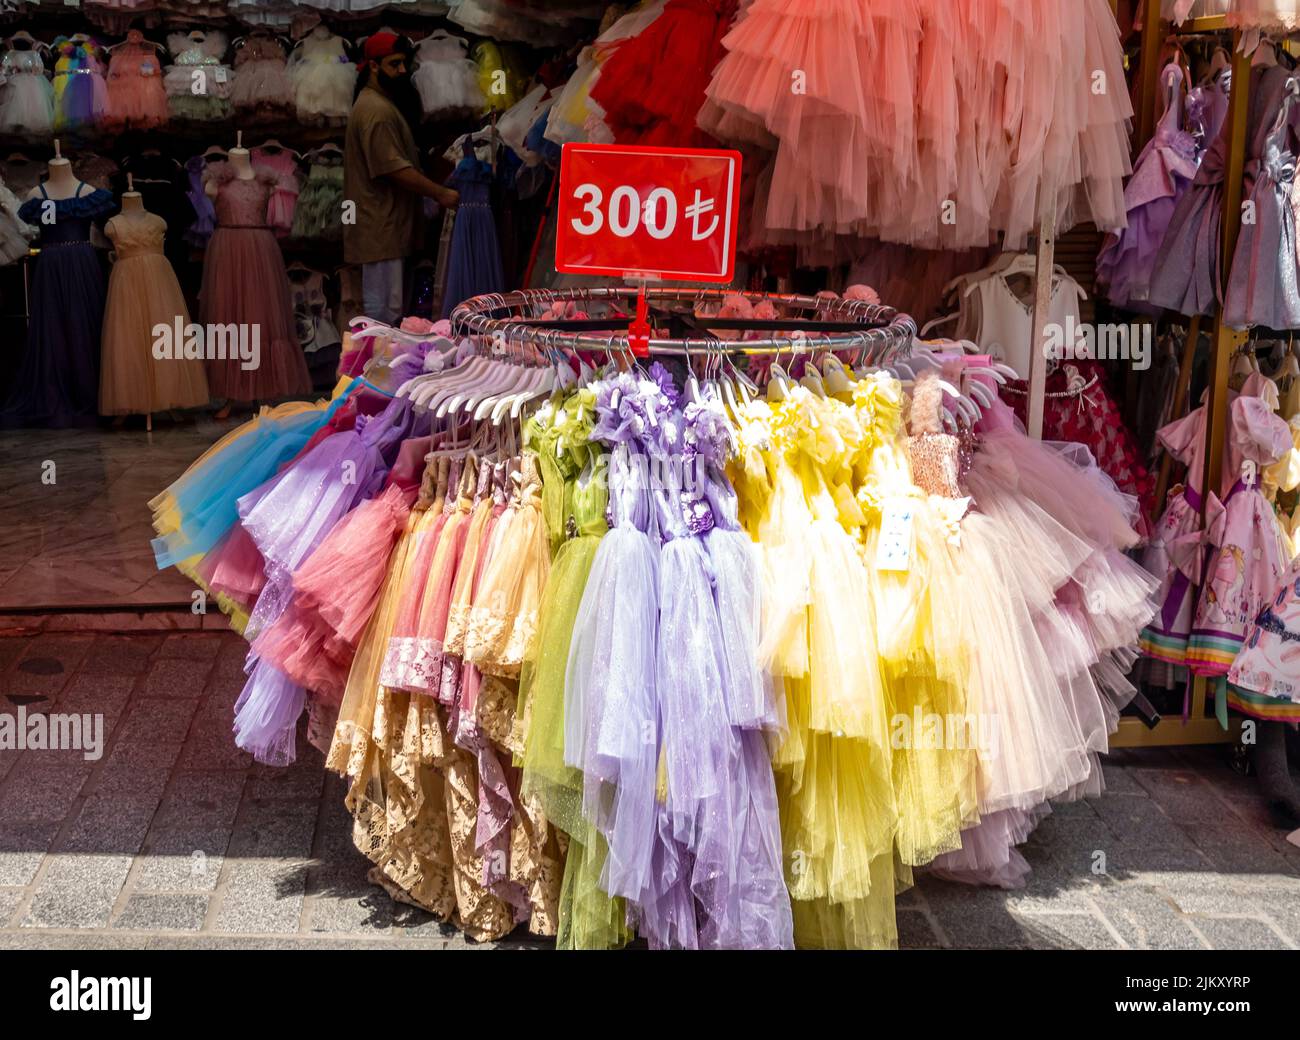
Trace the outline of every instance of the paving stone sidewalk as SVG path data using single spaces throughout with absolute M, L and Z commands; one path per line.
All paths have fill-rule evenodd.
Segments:
M 353 848 L 341 782 L 325 772 L 320 754 L 300 740 L 300 761 L 282 771 L 259 766 L 233 746 L 229 720 L 243 681 L 244 642 L 232 634 L 195 632 L 164 635 L 43 635 L 0 639 L 0 712 L 96 712 L 104 714 L 105 753 L 95 762 L 76 751 L 0 750 L 0 947 L 236 947 L 303 948 L 317 946 L 444 948 L 472 945 L 418 909 L 398 905 L 366 880 L 367 861 Z M 1300 851 L 1270 825 L 1252 781 L 1229 770 L 1222 749 L 1121 752 L 1107 760 L 1105 796 L 1056 808 L 1023 851 L 1034 869 L 1027 888 L 1013 892 L 977 889 L 924 878 L 899 900 L 899 927 L 903 947 L 1170 949 L 1300 948 Z M 546 947 L 545 942 L 512 936 L 508 945 Z

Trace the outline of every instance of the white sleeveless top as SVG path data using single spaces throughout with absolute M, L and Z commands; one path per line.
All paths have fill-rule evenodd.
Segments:
M 982 350 L 1010 366 L 1025 380 L 1029 377 L 1033 329 L 1032 305 L 1027 305 L 1013 292 L 1004 276 L 997 273 L 978 284 L 980 304 L 980 326 L 977 342 Z M 1072 318 L 1074 329 L 1080 325 L 1080 301 L 1086 297 L 1080 286 L 1070 277 L 1057 273 L 1054 278 L 1048 321 L 1064 329 L 1068 318 Z

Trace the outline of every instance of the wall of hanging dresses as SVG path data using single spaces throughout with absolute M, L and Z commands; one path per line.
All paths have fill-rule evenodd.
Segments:
M 523 148 L 536 96 L 525 88 L 552 75 L 534 48 L 466 34 L 445 5 L 395 4 L 346 10 L 254 5 L 95 5 L 71 13 L 65 5 L 27 5 L 0 48 L 0 290 L 16 347 L 0 358 L 0 421 L 6 425 L 80 425 L 102 416 L 144 415 L 221 401 L 273 400 L 332 385 L 348 321 L 360 311 L 360 273 L 344 264 L 342 252 L 342 134 L 353 99 L 359 45 L 368 33 L 389 25 L 416 38 L 421 147 L 431 175 L 473 177 L 502 224 L 490 234 L 499 263 L 479 263 L 476 277 L 453 283 L 452 292 L 494 291 L 519 281 L 534 235 L 527 204 L 507 206 L 523 192 L 545 194 L 545 172 L 518 188 L 514 173 L 539 158 Z M 270 362 L 250 378 L 227 379 L 224 367 L 180 361 L 160 369 L 150 353 L 155 323 L 257 323 Z M 451 255 L 439 245 L 441 215 L 431 210 L 426 247 L 410 266 L 410 314 L 436 317 Z M 40 242 L 38 211 L 55 156 L 71 160 L 78 196 L 57 200 L 60 228 Z M 231 183 L 229 153 L 237 144 L 249 148 L 256 187 Z M 129 186 L 141 194 L 144 214 L 115 215 Z M 479 32 L 500 27 L 491 19 L 461 11 Z M 160 278 L 169 288 L 150 298 L 141 288 Z M 142 253 L 163 257 L 169 267 L 137 262 Z M 254 245 L 240 254 L 226 248 L 238 238 Z M 61 251 L 28 252 L 59 240 Z
M 1159 612 L 1141 636 L 1144 662 L 1135 675 L 1168 713 L 1190 718 L 1198 741 L 1224 740 L 1232 730 L 1234 715 L 1252 720 L 1257 732 L 1252 762 L 1263 793 L 1279 819 L 1300 815 L 1300 797 L 1290 779 L 1283 725 L 1300 718 L 1290 694 L 1300 682 L 1286 647 L 1294 639 L 1295 535 L 1300 379 L 1294 340 L 1300 265 L 1296 244 L 1294 162 L 1300 151 L 1300 81 L 1294 56 L 1295 4 L 1225 2 L 1165 5 L 1164 14 L 1178 23 L 1166 36 L 1154 22 L 1143 58 L 1144 76 L 1152 87 L 1144 120 L 1152 129 L 1126 191 L 1129 227 L 1111 236 L 1097 263 L 1099 288 L 1116 312 L 1143 321 L 1158 343 L 1155 380 L 1144 388 L 1151 402 L 1135 412 L 1149 466 L 1159 470 L 1155 500 L 1160 514 L 1140 560 L 1162 580 Z
M 860 25 L 847 9 L 814 19 L 778 0 L 737 11 L 735 3 L 656 0 L 636 5 L 400 2 L 376 5 L 363 2 L 335 4 L 87 4 L 75 14 L 56 4 L 26 4 L 22 14 L 54 20 L 31 39 L 12 32 L 4 54 L 16 72 L 0 91 L 0 140 L 6 123 L 30 141 L 60 130 L 68 154 L 88 169 L 105 134 L 121 192 L 125 156 L 152 161 L 148 179 L 186 185 L 196 215 L 175 212 L 167 242 L 173 265 L 203 242 L 210 216 L 197 184 L 242 129 L 274 185 L 265 216 L 283 250 L 301 246 L 304 344 L 334 337 L 322 316 L 313 270 L 322 274 L 336 329 L 351 315 L 355 292 L 333 264 L 318 265 L 333 244 L 323 215 L 335 197 L 337 172 L 326 143 L 337 140 L 358 38 L 388 25 L 419 38 L 417 84 L 435 155 L 462 162 L 457 136 L 497 115 L 495 129 L 474 141 L 476 158 L 509 153 L 508 170 L 475 175 L 512 199 L 495 212 L 505 285 L 567 285 L 549 266 L 555 215 L 547 169 L 567 140 L 732 145 L 746 152 L 745 256 L 763 284 L 868 282 L 934 291 L 906 304 L 925 316 L 951 278 L 981 268 L 996 252 L 1023 248 L 1045 199 L 1053 199 L 1062 231 L 1077 223 L 1117 230 L 1126 221 L 1121 182 L 1130 168 L 1126 131 L 1131 109 L 1125 91 L 1098 87 L 1124 81 L 1123 50 L 1107 0 L 1026 4 L 989 0 L 958 10 L 939 0 L 870 11 Z M 955 53 L 986 53 L 1003 70 L 1006 95 L 1020 100 L 1013 111 Z M 494 290 L 495 266 L 483 263 L 451 295 Z M 416 315 L 452 307 L 440 284 L 417 293 Z M 30 184 L 44 158 L 15 151 L 10 176 Z M 193 264 L 177 275 L 194 311 L 201 277 Z M 13 227 L 9 253 L 20 254 L 24 229 Z M 426 272 L 447 247 L 430 242 Z M 1006 327 L 981 337 L 1003 349 Z M 885 69 L 881 76 L 843 74 L 843 69 Z M 515 199 L 534 200 L 535 213 L 521 213 Z M 539 236 L 529 224 L 546 212 Z M 295 187 L 301 206 L 288 213 Z

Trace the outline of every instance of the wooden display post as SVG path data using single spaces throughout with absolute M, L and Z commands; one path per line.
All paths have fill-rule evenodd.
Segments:
M 1034 439 L 1041 440 L 1043 431 L 1047 358 L 1045 338 L 1046 325 L 1050 316 L 1055 249 L 1057 206 L 1056 185 L 1046 185 L 1047 190 L 1041 192 L 1041 207 L 1038 224 L 1036 248 L 1035 295 L 1032 324 L 1032 342 L 1034 346 L 1030 358 L 1027 413 L 1027 433 Z

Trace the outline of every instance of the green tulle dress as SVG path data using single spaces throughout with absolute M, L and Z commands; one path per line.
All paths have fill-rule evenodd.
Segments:
M 554 559 L 540 605 L 538 626 L 523 665 L 516 718 L 524 730 L 523 791 L 537 797 L 549 822 L 570 837 L 560 905 L 557 947 L 575 949 L 598 949 L 622 946 L 631 940 L 622 899 L 610 899 L 598 885 L 606 854 L 603 838 L 585 821 L 581 812 L 583 776 L 564 762 L 565 675 L 575 619 L 600 541 L 606 531 L 607 486 L 599 465 L 600 445 L 588 443 L 588 434 L 595 419 L 593 391 L 579 390 L 544 407 L 525 430 L 525 445 L 536 452 L 543 480 L 542 507 Z

